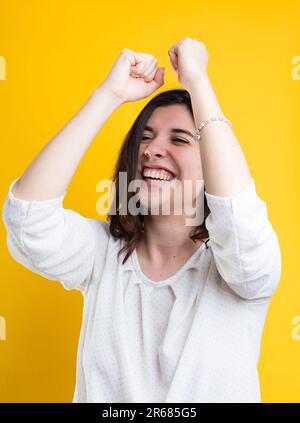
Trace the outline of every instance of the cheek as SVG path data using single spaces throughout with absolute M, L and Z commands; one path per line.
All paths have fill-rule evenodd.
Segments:
M 141 167 L 141 163 L 143 159 L 143 155 L 145 150 L 145 148 L 141 146 L 139 149 L 138 156 L 138 163 L 137 169 L 136 171 L 138 175 L 139 172 L 139 168 Z

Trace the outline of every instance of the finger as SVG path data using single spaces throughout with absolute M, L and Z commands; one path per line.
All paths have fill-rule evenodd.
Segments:
M 178 67 L 177 63 L 178 59 L 177 53 L 176 53 L 174 49 L 170 49 L 172 50 L 168 50 L 170 51 L 168 52 L 171 63 L 174 68 L 177 69 Z
M 181 43 L 182 42 L 177 42 L 179 43 L 175 43 L 169 50 L 168 53 L 170 58 L 173 63 L 174 61 L 174 66 L 177 70 L 178 64 L 177 66 L 178 58 L 178 48 Z
M 178 77 L 178 65 L 177 58 L 175 59 L 171 59 L 171 58 L 170 56 L 170 60 L 171 66 L 172 67 L 174 74 L 175 72 L 176 77 Z M 176 60 L 175 62 L 173 61 Z
M 136 66 L 131 66 L 130 71 L 130 76 L 137 77 L 139 77 L 138 73 L 138 69 L 137 71 Z
M 129 61 L 131 65 L 132 66 L 136 64 L 136 57 L 133 51 L 130 50 L 126 48 L 123 48 L 122 53 L 122 55 L 121 55 L 125 60 L 129 60 Z
M 150 94 L 156 90 L 164 84 L 164 78 L 165 68 L 162 67 L 157 69 L 155 74 L 153 80 L 146 85 L 149 86 L 149 92 Z
M 155 61 L 147 70 L 143 73 L 143 77 L 146 82 L 148 82 L 152 80 L 156 72 L 157 68 L 157 62 Z
M 142 63 L 144 63 L 145 59 L 141 54 L 131 50 L 124 48 L 122 51 L 122 52 L 127 59 L 129 59 L 131 66 L 131 72 L 137 72 L 140 68 Z
M 121 56 L 123 59 L 124 60 L 129 61 L 130 65 L 129 72 L 130 76 L 137 77 L 138 73 L 137 66 L 140 62 L 141 64 L 142 59 L 138 54 L 133 51 L 126 48 L 123 48 Z
M 147 82 L 151 81 L 156 71 L 155 69 L 157 64 L 157 60 L 155 58 L 151 57 L 150 59 L 146 59 L 143 66 L 141 65 L 140 69 L 136 69 L 137 72 L 140 77 L 142 78 Z
M 141 70 L 136 66 L 132 66 L 130 70 L 130 76 L 137 78 L 142 78 L 142 70 Z
M 144 85 L 144 88 L 147 96 L 150 95 L 164 84 L 164 68 L 158 68 L 156 72 L 153 80 Z
M 144 60 L 140 62 L 135 66 L 135 69 L 136 73 L 140 75 L 141 76 L 143 75 L 147 68 L 149 64 L 146 60 Z
M 170 62 L 173 70 L 177 78 L 178 78 L 178 51 L 179 43 L 177 43 L 168 51 Z

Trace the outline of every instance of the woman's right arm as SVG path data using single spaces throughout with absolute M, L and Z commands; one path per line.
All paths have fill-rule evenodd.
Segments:
M 59 280 L 66 289 L 77 289 L 86 293 L 92 279 L 98 281 L 105 263 L 109 239 L 109 225 L 105 222 L 85 217 L 74 211 L 63 207 L 63 201 L 70 181 L 81 159 L 95 136 L 110 114 L 123 102 L 137 100 L 150 94 L 163 83 L 161 70 L 156 72 L 152 56 L 139 54 L 136 59 L 134 51 L 123 49 L 107 78 L 94 92 L 81 109 L 59 133 L 50 141 L 33 161 L 21 177 L 12 182 L 3 208 L 2 217 L 7 230 L 7 246 L 12 257 L 18 262 L 32 271 L 52 280 Z M 130 76 L 130 71 L 139 74 L 139 68 L 142 78 L 134 78 Z
M 98 87 L 83 106 L 69 122 L 55 135 L 35 158 L 15 184 L 12 192 L 16 198 L 30 201 L 34 200 L 39 201 L 58 197 L 64 194 L 83 156 L 100 129 L 113 111 L 120 106 L 121 102 L 104 84 Z
M 102 221 L 88 218 L 75 211 L 63 207 L 63 201 L 70 181 L 81 159 L 95 136 L 108 117 L 121 103 L 107 87 L 100 86 L 96 89 L 88 100 L 79 111 L 67 124 L 44 148 L 31 163 L 22 176 L 12 182 L 3 207 L 2 218 L 7 231 L 7 246 L 11 256 L 19 263 L 30 270 L 50 280 L 58 280 L 67 290 L 76 289 L 86 293 L 93 274 L 97 275 L 103 269 L 109 238 L 108 224 Z
M 149 54 L 137 53 L 124 48 L 113 65 L 106 79 L 92 94 L 88 100 L 73 118 L 49 142 L 32 162 L 15 184 L 12 193 L 19 199 L 39 201 L 58 197 L 64 194 L 81 160 L 92 141 L 111 113 L 123 103 L 138 100 L 151 94 L 163 84 L 163 67 L 157 70 L 156 59 Z M 134 73 L 140 78 L 131 77 Z

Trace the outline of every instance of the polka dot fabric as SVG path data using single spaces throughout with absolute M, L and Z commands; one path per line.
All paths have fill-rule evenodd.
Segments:
M 4 204 L 2 216 L 7 232 L 7 246 L 12 257 L 20 264 L 48 279 L 60 282 L 65 289 L 78 289 L 84 297 L 83 319 L 78 346 L 75 390 L 72 402 L 122 402 L 126 403 L 149 402 L 183 403 L 188 402 L 261 402 L 257 368 L 262 334 L 269 302 L 279 283 L 281 272 L 281 252 L 276 234 L 268 218 L 266 204 L 258 197 L 253 179 L 240 193 L 231 197 L 219 197 L 205 193 L 211 213 L 205 220 L 209 236 L 176 273 L 163 281 L 154 282 L 143 273 L 135 250 L 123 266 L 117 254 L 125 241 L 115 239 L 110 235 L 108 223 L 85 217 L 74 211 L 63 208 L 64 195 L 54 199 L 43 201 L 25 201 L 16 198 L 11 191 L 16 180 L 12 182 Z

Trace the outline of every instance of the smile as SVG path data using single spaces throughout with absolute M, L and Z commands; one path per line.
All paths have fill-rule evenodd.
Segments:
M 158 169 L 146 167 L 143 169 L 143 173 L 142 175 L 145 180 L 156 180 L 169 181 L 173 179 L 174 179 L 175 175 L 170 171 L 167 170 L 163 168 L 156 168 Z

